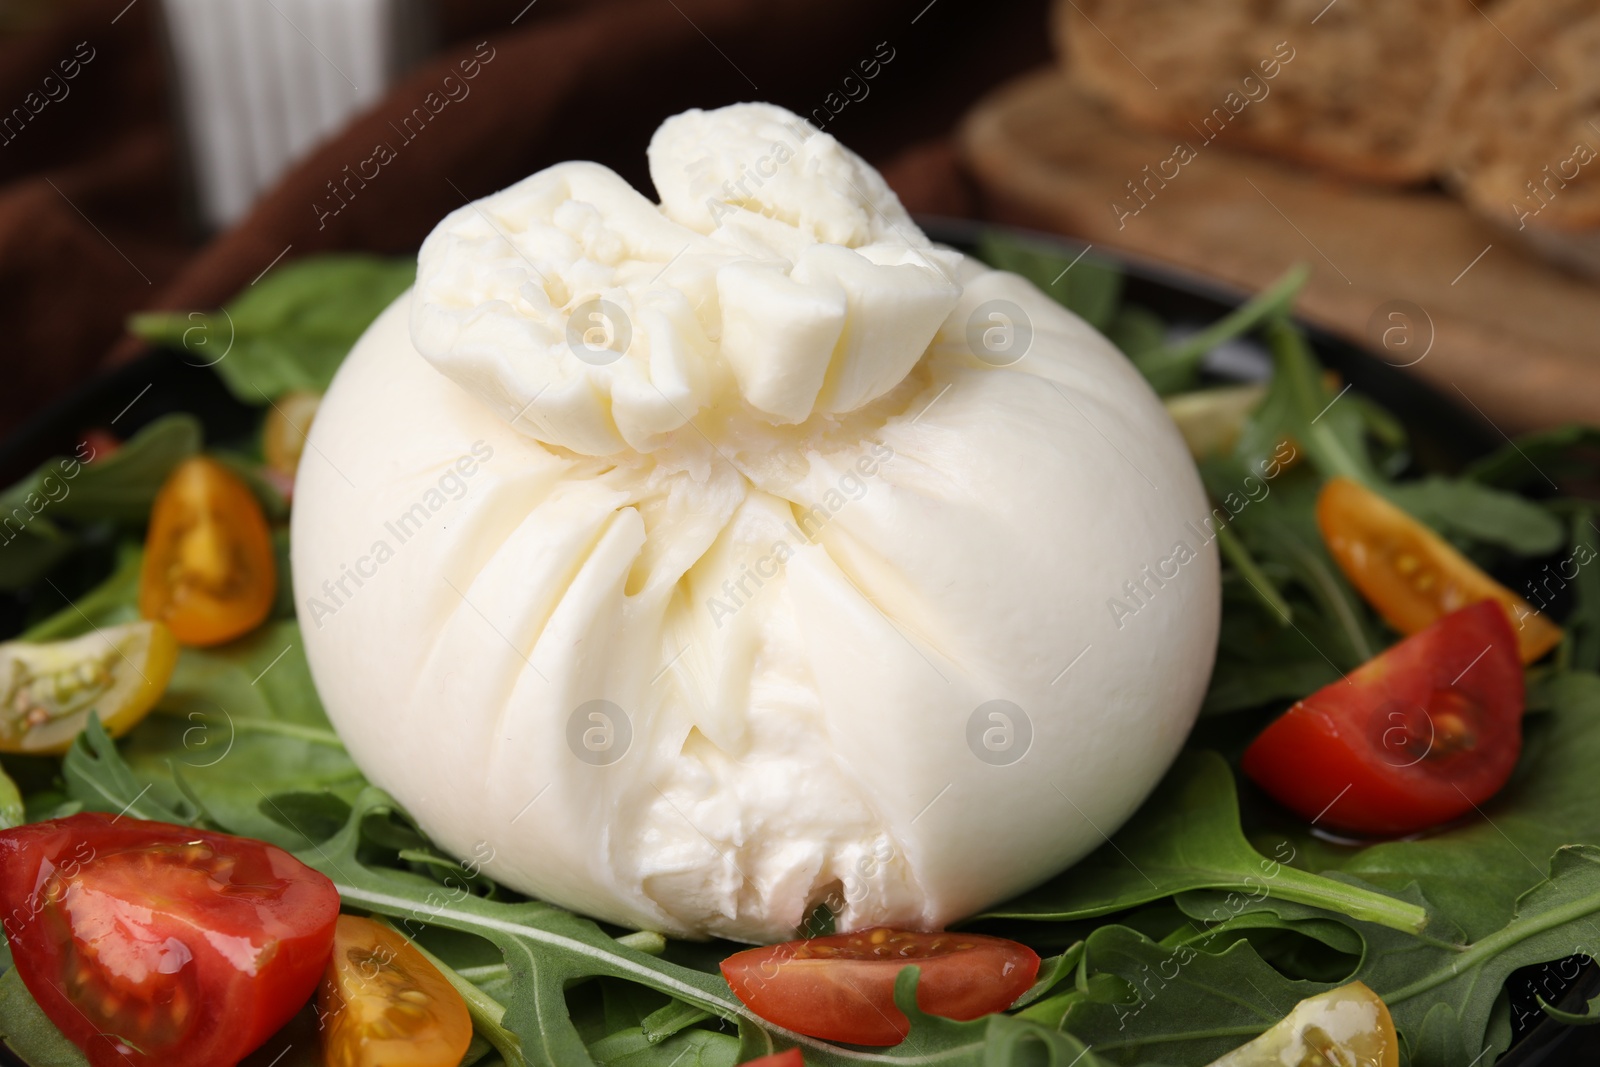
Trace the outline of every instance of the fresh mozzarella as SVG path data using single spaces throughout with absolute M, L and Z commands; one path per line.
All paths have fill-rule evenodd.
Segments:
M 1158 781 L 1192 725 L 1215 654 L 1220 590 L 1205 498 L 1183 442 L 1142 378 L 1109 343 L 1026 281 L 929 244 L 873 169 L 829 137 L 774 106 L 743 105 L 669 119 L 650 145 L 658 207 L 597 164 L 561 164 L 450 215 L 423 245 L 416 288 L 386 311 L 353 350 L 320 408 L 297 479 L 292 570 L 308 655 L 327 711 L 363 772 L 400 801 L 437 843 L 509 886 L 604 920 L 683 935 L 779 941 L 824 903 L 840 927 L 943 925 L 1038 883 L 1104 842 Z

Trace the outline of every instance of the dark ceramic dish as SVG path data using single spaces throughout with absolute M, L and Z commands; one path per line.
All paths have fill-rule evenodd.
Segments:
M 244 440 L 254 433 L 259 411 L 239 403 L 226 391 L 217 375 L 171 352 L 157 352 L 94 380 L 46 410 L 0 446 L 0 486 L 13 483 L 51 455 L 70 453 L 86 428 L 111 425 L 124 438 L 160 416 L 183 410 L 200 418 L 210 444 Z M 1308 329 L 1316 356 L 1345 380 L 1398 416 L 1411 434 L 1413 451 L 1429 468 L 1451 469 L 1486 453 L 1503 443 L 1497 432 L 1408 373 L 1317 328 Z M 1582 956 L 1567 960 L 1519 971 L 1510 980 L 1515 1045 L 1498 1063 L 1503 1067 L 1551 1067 L 1555 1065 L 1600 1063 L 1600 1027 L 1570 1028 L 1543 1017 L 1536 998 L 1582 1014 L 1586 1000 L 1600 993 L 1600 966 Z M 1121 265 L 1127 276 L 1125 297 L 1176 323 L 1207 323 L 1223 316 L 1249 295 L 1157 264 L 1100 253 L 1100 259 Z M 988 227 L 966 220 L 922 219 L 929 236 L 938 241 L 971 253 Z M 0 636 L 18 632 L 27 606 L 17 595 L 0 595 Z M 1022 235 L 1074 258 L 1084 246 L 1043 233 Z M 60 584 L 71 596 L 97 579 L 92 558 L 81 575 L 66 575 Z M 14 1062 L 0 1046 L 0 1062 Z

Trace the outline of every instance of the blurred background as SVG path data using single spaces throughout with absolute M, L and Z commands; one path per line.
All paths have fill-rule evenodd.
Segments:
M 1098 248 L 1192 273 L 1244 292 L 1262 287 L 1300 260 L 1314 271 L 1300 308 L 1308 318 L 1406 369 L 1505 434 L 1600 415 L 1600 0 L 1018 0 L 802 0 L 0 0 L 0 320 L 6 324 L 0 434 L 9 434 L 94 373 L 143 353 L 123 325 L 135 311 L 215 308 L 273 266 L 321 251 L 411 252 L 446 212 L 562 159 L 597 159 L 650 193 L 643 148 L 660 120 L 686 108 L 765 99 L 796 111 L 876 164 L 916 215 L 993 220 L 1063 234 Z

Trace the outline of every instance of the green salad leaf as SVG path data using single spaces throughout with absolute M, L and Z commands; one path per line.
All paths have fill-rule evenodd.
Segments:
M 1027 919 L 1063 922 L 1105 915 L 1196 888 L 1233 890 L 1317 905 L 1328 910 L 1416 933 L 1427 925 L 1427 911 L 1418 905 L 1285 866 L 1293 851 L 1272 859 L 1255 851 L 1241 831 L 1233 775 L 1225 761 L 1215 753 L 1187 750 L 1140 810 L 1101 848 L 1044 886 L 985 914 L 984 918 Z
M 1491 454 L 1468 465 L 1463 472 L 1464 477 L 1504 489 L 1542 493 L 1557 488 L 1557 483 L 1592 478 L 1600 471 L 1600 427 L 1569 423 L 1562 426 L 1521 436 Z
M 327 719 L 311 679 L 297 622 L 277 620 L 237 641 L 209 649 L 183 649 L 167 691 L 153 713 L 124 739 L 121 750 L 129 766 L 142 780 L 184 789 L 218 826 L 232 833 L 263 839 L 287 848 L 302 847 L 307 838 L 264 803 L 279 792 L 327 799 L 332 804 L 351 801 L 366 784 Z
M 1432 476 L 1419 480 L 1387 487 L 1384 495 L 1420 521 L 1443 534 L 1504 549 L 1521 556 L 1534 557 L 1552 553 L 1564 543 L 1566 532 L 1560 519 L 1546 509 L 1518 495 L 1471 480 Z
M 22 982 L 15 968 L 8 968 L 0 977 L 0 1040 L 30 1067 L 88 1067 L 88 1060 L 49 1020 Z
M 16 590 L 42 580 L 48 571 L 78 545 L 80 524 L 102 521 L 138 525 L 145 523 L 157 491 L 175 465 L 200 450 L 201 430 L 198 420 L 187 414 L 171 414 L 152 422 L 110 455 L 97 457 L 84 445 L 72 456 L 58 456 L 40 465 L 32 474 L 0 493 L 0 590 Z
M 979 257 L 994 267 L 1021 275 L 1097 329 L 1104 331 L 1109 327 L 1118 308 L 1123 285 L 1123 273 L 1087 251 L 1077 259 L 1064 258 L 1052 248 L 997 232 L 989 232 L 980 240 Z
M 133 315 L 128 330 L 147 341 L 181 350 L 196 365 L 213 366 L 235 397 L 246 404 L 263 405 L 292 390 L 325 391 L 344 356 L 375 317 L 414 281 L 415 261 L 363 255 L 323 255 L 295 261 L 270 271 L 218 312 L 154 312 Z

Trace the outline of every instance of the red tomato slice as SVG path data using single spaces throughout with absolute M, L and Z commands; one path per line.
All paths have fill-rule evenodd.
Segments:
M 761 1018 L 792 1031 L 829 1040 L 864 1045 L 894 1045 L 906 1037 L 910 1023 L 894 1003 L 893 990 L 898 971 L 913 963 L 921 968 L 916 1001 L 923 1012 L 959 1020 L 970 1020 L 1005 1009 L 1034 983 L 1040 960 L 1036 953 L 1021 944 L 999 938 L 963 933 L 915 933 L 880 927 L 850 934 L 832 935 L 746 950 L 722 962 L 721 971 L 738 998 Z
M 331 881 L 278 848 L 253 840 L 97 812 L 0 831 L 0 908 L 19 975 L 40 1006 L 66 1037 L 85 1051 L 92 1067 L 230 1067 L 265 1041 L 305 1004 L 318 985 L 331 951 L 340 898 Z
M 768 1055 L 746 1062 L 742 1067 L 804 1067 L 804 1062 L 802 1054 L 798 1048 L 792 1048 L 785 1051 Z
M 1242 770 L 1280 802 L 1318 825 L 1366 834 L 1397 835 L 1432 827 L 1461 815 L 1495 795 L 1509 778 L 1520 751 L 1525 688 L 1517 638 L 1498 603 L 1486 599 L 1448 615 L 1293 706 L 1254 741 L 1243 757 Z

